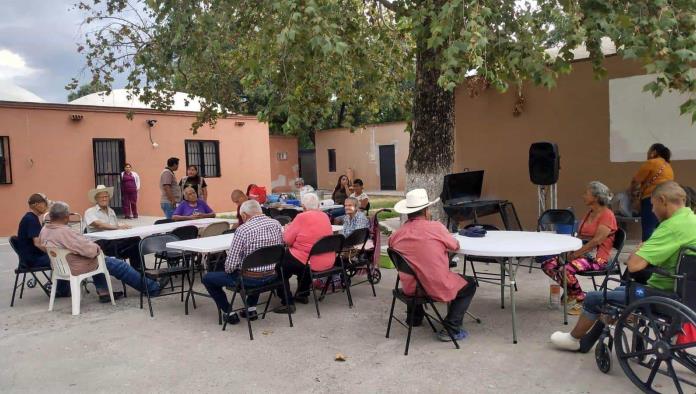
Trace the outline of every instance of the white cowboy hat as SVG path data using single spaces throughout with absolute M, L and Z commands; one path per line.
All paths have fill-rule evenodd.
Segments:
M 432 201 L 429 201 L 426 189 L 415 189 L 410 191 L 406 195 L 406 199 L 404 199 L 395 204 L 394 209 L 397 213 L 404 214 L 408 214 L 419 211 L 438 202 L 440 199 L 439 197 Z
M 97 203 L 95 198 L 97 194 L 104 192 L 108 193 L 110 200 L 113 196 L 113 192 L 114 188 L 112 187 L 107 187 L 104 185 L 98 185 L 97 187 L 88 191 L 88 200 L 93 203 L 95 204 Z

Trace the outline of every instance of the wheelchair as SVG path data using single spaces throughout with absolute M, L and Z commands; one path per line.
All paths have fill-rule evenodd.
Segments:
M 595 347 L 595 362 L 602 373 L 608 373 L 611 368 L 611 352 L 614 348 L 619 365 L 633 384 L 645 393 L 655 393 L 665 390 L 672 391 L 669 387 L 673 385 L 675 390 L 680 393 L 696 391 L 696 293 L 696 247 L 691 246 L 680 249 L 675 275 L 656 267 L 646 268 L 652 273 L 656 273 L 675 280 L 674 292 L 667 292 L 647 287 L 628 278 L 623 280 L 613 279 L 607 275 L 603 286 L 604 298 L 602 313 L 613 323 L 605 324 L 598 320 L 602 332 Z M 626 286 L 626 298 L 624 303 L 613 302 L 607 299 L 607 281 L 617 281 Z M 687 390 L 683 386 L 691 386 Z

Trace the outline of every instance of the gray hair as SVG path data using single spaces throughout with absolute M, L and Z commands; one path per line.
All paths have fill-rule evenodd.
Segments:
M 261 206 L 258 201 L 251 199 L 253 200 L 248 200 L 242 203 L 240 207 L 240 213 L 243 213 L 249 216 L 253 216 L 255 215 L 262 214 L 263 212 Z
M 51 207 L 49 211 L 49 216 L 52 221 L 59 220 L 70 216 L 70 208 L 68 204 L 64 202 L 60 201 L 55 201 Z
M 359 208 L 359 200 L 357 198 L 353 197 L 347 197 L 345 200 L 344 205 L 346 201 L 351 201 L 356 208 Z
M 306 193 L 304 194 L 303 194 L 301 203 L 305 206 L 306 209 L 318 209 L 320 205 L 318 196 L 314 193 Z
M 299 177 L 295 179 L 295 183 L 301 182 L 303 184 L 305 183 L 304 179 L 300 177 Z
M 588 189 L 592 195 L 596 198 L 598 203 L 602 206 L 608 206 L 613 197 L 613 195 L 608 187 L 602 183 L 598 181 L 593 181 L 588 184 Z

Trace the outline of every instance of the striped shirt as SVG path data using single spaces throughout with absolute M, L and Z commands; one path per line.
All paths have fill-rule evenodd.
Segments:
M 225 272 L 231 273 L 241 268 L 241 264 L 246 257 L 258 249 L 265 247 L 283 244 L 282 227 L 279 222 L 264 215 L 259 215 L 251 218 L 246 222 L 238 227 L 234 234 L 233 240 L 227 254 L 227 258 L 225 262 Z M 270 264 L 251 270 L 255 272 L 266 272 L 275 270 L 275 264 Z
M 370 224 L 369 220 L 363 212 L 358 211 L 352 220 L 347 213 L 343 218 L 343 234 L 346 238 L 353 232 L 358 229 L 365 228 L 369 228 Z

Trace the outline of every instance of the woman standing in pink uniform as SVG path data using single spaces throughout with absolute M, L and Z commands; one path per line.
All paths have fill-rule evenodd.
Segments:
M 124 171 L 121 174 L 121 190 L 124 215 L 126 219 L 138 218 L 137 203 L 138 192 L 140 188 L 140 179 L 137 173 L 132 171 L 132 167 L 129 163 L 125 163 Z

